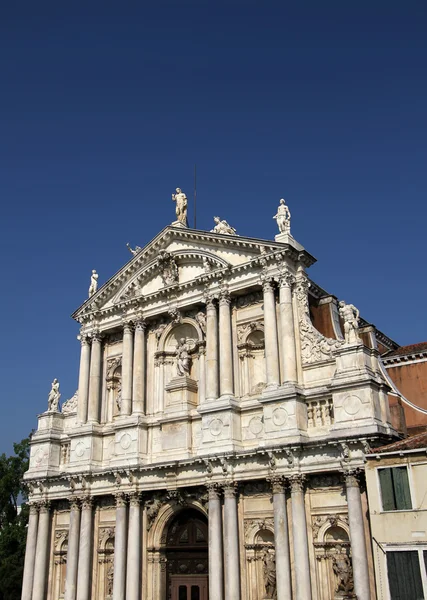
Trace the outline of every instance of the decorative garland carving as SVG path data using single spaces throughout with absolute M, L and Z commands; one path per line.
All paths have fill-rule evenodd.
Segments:
M 333 352 L 342 346 L 345 341 L 328 338 L 322 335 L 313 325 L 310 318 L 308 298 L 308 292 L 309 284 L 307 276 L 304 272 L 300 272 L 297 281 L 295 291 L 298 307 L 298 316 L 301 344 L 301 354 L 303 364 L 309 364 L 332 358 Z

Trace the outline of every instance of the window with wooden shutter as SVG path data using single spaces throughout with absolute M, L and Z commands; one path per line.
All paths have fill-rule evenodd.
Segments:
M 418 551 L 399 551 L 395 552 L 387 552 L 387 567 L 390 595 L 391 600 L 425 600 L 422 583 Z
M 409 510 L 412 508 L 407 467 L 396 467 L 379 469 L 379 476 L 381 491 L 382 505 L 384 511 L 401 510 Z

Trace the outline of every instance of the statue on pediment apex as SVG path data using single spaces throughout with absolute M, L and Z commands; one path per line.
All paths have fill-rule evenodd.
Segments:
M 236 230 L 232 227 L 230 226 L 226 220 L 221 220 L 220 217 L 216 216 L 214 218 L 215 225 L 213 229 L 210 231 L 213 233 L 229 235 L 237 235 Z
M 285 233 L 290 234 L 290 228 L 291 214 L 289 208 L 286 204 L 285 199 L 280 199 L 280 203 L 276 215 L 272 218 L 276 220 L 280 233 Z
M 61 394 L 60 395 L 59 389 L 60 385 L 58 380 L 55 378 L 51 385 L 51 390 L 48 396 L 48 412 L 59 412 L 59 402 Z
M 176 213 L 177 221 L 183 225 L 183 226 L 188 227 L 187 214 L 187 208 L 188 202 L 186 194 L 182 192 L 181 188 L 176 188 L 176 193 L 172 195 L 172 199 L 176 204 Z

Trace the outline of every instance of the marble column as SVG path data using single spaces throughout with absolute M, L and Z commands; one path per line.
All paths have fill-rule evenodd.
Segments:
M 90 362 L 91 352 L 90 341 L 87 335 L 82 334 L 80 337 L 81 347 L 78 390 L 78 420 L 82 423 L 86 423 L 88 418 L 88 404 L 89 384 Z
M 136 324 L 135 330 L 134 345 L 133 374 L 133 402 L 132 413 L 145 414 L 145 381 L 146 377 L 145 372 L 146 366 L 146 353 L 145 349 L 146 345 L 145 333 L 146 327 L 146 322 L 141 319 Z
M 129 499 L 129 520 L 128 533 L 127 556 L 126 600 L 140 600 L 140 583 L 141 561 L 141 540 L 142 536 L 141 525 L 141 518 L 140 495 L 137 493 L 131 493 Z
M 121 415 L 131 415 L 132 407 L 133 365 L 133 348 L 134 344 L 133 337 L 133 324 L 126 322 L 123 326 L 123 338 L 122 361 L 122 396 Z
M 292 598 L 291 571 L 290 557 L 289 536 L 285 491 L 285 482 L 283 478 L 275 477 L 272 481 L 273 501 L 274 523 L 275 554 L 276 566 L 277 600 L 287 600 Z
M 125 600 L 127 551 L 127 513 L 126 498 L 123 493 L 116 494 L 116 518 L 115 533 L 114 556 L 114 570 L 113 593 L 113 600 Z
M 232 339 L 231 312 L 230 308 L 231 304 L 231 299 L 228 292 L 223 292 L 220 297 L 219 304 L 219 333 L 220 375 L 220 396 L 232 396 L 234 392 L 233 381 L 233 350 Z
M 93 525 L 92 497 L 86 497 L 82 499 L 81 521 L 80 532 L 78 566 L 77 589 L 77 600 L 89 600 L 91 596 L 92 557 Z
M 352 558 L 353 573 L 355 592 L 358 600 L 370 600 L 370 584 L 366 541 L 365 537 L 364 522 L 359 484 L 356 471 L 347 471 L 344 475 L 345 479 L 348 508 L 348 512 Z
M 30 503 L 30 510 L 28 527 L 27 532 L 26 547 L 24 568 L 21 600 L 32 600 L 34 573 L 37 539 L 37 535 L 39 515 L 39 509 L 38 505 L 34 503 Z
M 48 502 L 40 502 L 36 550 L 34 569 L 33 589 L 32 600 L 46 600 L 48 572 L 48 562 L 50 530 L 50 511 Z
M 224 486 L 224 535 L 223 539 L 224 549 L 225 575 L 225 600 L 240 600 L 241 596 L 240 583 L 240 555 L 238 525 L 237 497 L 237 486 L 233 483 Z
M 280 382 L 279 359 L 279 353 L 277 329 L 276 306 L 274 289 L 272 281 L 266 280 L 263 284 L 264 318 L 265 355 L 267 387 L 274 388 L 279 386 Z
M 206 401 L 212 401 L 217 399 L 219 395 L 218 376 L 218 324 L 217 309 L 212 299 L 208 298 L 206 302 L 206 386 Z
M 296 280 L 291 273 L 287 271 L 281 274 L 279 282 L 280 286 L 279 298 L 280 314 L 280 327 L 282 339 L 283 357 L 283 382 L 297 382 L 297 368 L 296 351 L 295 332 L 292 299 L 292 288 Z
M 297 474 L 290 477 L 291 489 L 292 521 L 294 561 L 295 580 L 296 590 L 295 600 L 311 600 L 311 584 L 309 554 L 308 549 L 307 528 L 305 507 L 304 494 L 304 475 Z
M 79 548 L 80 526 L 80 507 L 77 498 L 70 498 L 70 517 L 68 543 L 67 556 L 66 578 L 65 585 L 65 600 L 76 600 L 77 586 L 77 573 Z
M 220 490 L 216 484 L 208 485 L 209 499 L 209 597 L 218 600 L 223 600 L 224 596 L 223 590 L 224 588 L 224 580 L 222 531 L 222 515 L 220 494 Z
M 92 346 L 90 366 L 89 391 L 88 422 L 99 422 L 100 414 L 101 383 L 102 365 L 102 347 L 101 336 L 99 332 L 94 332 L 92 336 Z

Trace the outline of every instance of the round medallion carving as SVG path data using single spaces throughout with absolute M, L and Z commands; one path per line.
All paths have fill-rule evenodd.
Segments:
M 35 454 L 34 459 L 37 466 L 41 465 L 43 461 L 45 456 L 44 452 L 40 447 Z
M 120 445 L 122 449 L 127 450 L 130 446 L 132 442 L 132 439 L 129 433 L 124 433 L 126 434 L 123 434 L 120 440 Z
M 223 429 L 223 423 L 220 418 L 216 418 L 211 421 L 209 429 L 211 434 L 214 436 L 219 436 Z
M 262 433 L 263 429 L 263 423 L 261 418 L 259 417 L 254 417 L 250 420 L 249 424 L 249 428 L 250 432 L 256 436 L 257 436 Z
M 86 449 L 84 444 L 81 442 L 79 442 L 76 446 L 75 452 L 78 457 L 82 457 L 85 453 Z
M 288 414 L 285 408 L 281 407 L 277 408 L 273 411 L 272 418 L 274 425 L 278 426 L 282 426 L 285 425 L 288 419 Z
M 362 403 L 359 397 L 355 395 L 349 395 L 344 399 L 343 406 L 344 411 L 349 415 L 352 416 L 356 415 L 360 410 L 362 406 Z

